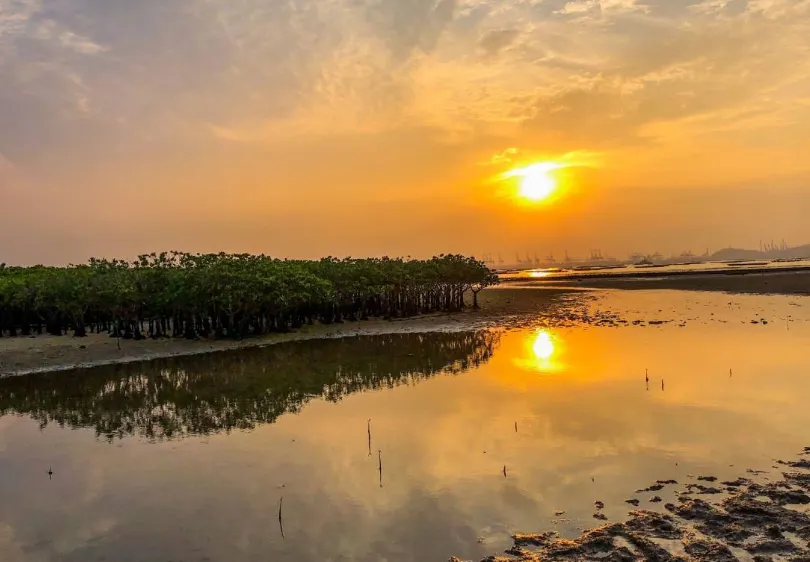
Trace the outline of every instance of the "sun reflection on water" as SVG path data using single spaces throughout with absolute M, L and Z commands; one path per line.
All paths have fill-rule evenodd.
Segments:
M 543 269 L 535 269 L 527 270 L 520 272 L 520 276 L 530 277 L 536 279 L 540 279 L 549 277 L 560 272 L 560 268 L 545 268 Z
M 546 329 L 539 329 L 528 334 L 524 343 L 522 355 L 515 359 L 515 363 L 522 368 L 536 372 L 547 373 L 560 371 L 563 366 L 560 361 L 561 340 L 558 334 Z
M 536 358 L 541 361 L 549 361 L 554 354 L 555 349 L 551 334 L 546 331 L 540 330 L 537 334 L 534 340 L 532 347 L 533 352 Z

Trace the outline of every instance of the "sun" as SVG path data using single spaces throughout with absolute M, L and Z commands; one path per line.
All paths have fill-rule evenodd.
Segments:
M 550 177 L 545 173 L 540 172 L 527 175 L 522 179 L 519 192 L 521 197 L 534 201 L 540 201 L 545 199 L 555 191 L 556 187 L 556 183 L 554 179 Z
M 549 173 L 564 166 L 551 162 L 541 162 L 522 168 L 512 170 L 504 174 L 504 178 L 521 177 L 518 193 L 519 197 L 532 202 L 540 202 L 545 200 L 555 193 L 558 187 L 557 182 Z

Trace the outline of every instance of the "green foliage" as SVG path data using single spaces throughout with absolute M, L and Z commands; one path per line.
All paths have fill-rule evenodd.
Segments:
M 92 258 L 87 265 L 58 268 L 38 266 L 27 268 L 0 266 L 0 336 L 28 335 L 44 331 L 58 336 L 72 330 L 75 336 L 84 336 L 87 329 L 123 338 L 164 337 L 239 337 L 271 331 L 284 331 L 316 322 L 329 323 L 380 317 L 388 319 L 438 311 L 453 311 L 463 309 L 465 293 L 472 292 L 474 296 L 484 287 L 497 283 L 497 278 L 483 263 L 459 255 L 442 255 L 429 260 L 325 258 L 317 261 L 281 260 L 246 254 L 191 254 L 172 252 L 144 255 L 133 262 Z

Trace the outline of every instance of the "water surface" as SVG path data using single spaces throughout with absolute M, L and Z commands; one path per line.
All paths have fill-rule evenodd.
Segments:
M 806 445 L 810 416 L 804 400 L 810 390 L 810 298 L 774 296 L 741 296 L 666 291 L 606 292 L 582 303 L 599 322 L 554 329 L 545 318 L 534 318 L 490 330 L 405 334 L 285 344 L 263 349 L 47 375 L 0 380 L 0 561 L 334 560 L 446 560 L 451 554 L 474 560 L 508 547 L 511 533 L 555 529 L 570 536 L 593 524 L 593 501 L 604 501 L 609 518 L 621 518 L 634 491 L 664 477 L 685 480 L 688 474 L 742 475 L 747 468 L 766 469 Z M 277 517 L 282 496 L 282 528 Z

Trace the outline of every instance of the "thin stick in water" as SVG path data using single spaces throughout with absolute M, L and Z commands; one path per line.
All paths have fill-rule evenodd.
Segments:
M 378 450 L 378 462 L 379 478 L 379 482 L 381 488 L 383 486 L 382 479 L 382 467 L 381 454 L 381 450 Z
M 284 538 L 283 524 L 282 517 L 283 495 L 280 499 L 278 513 L 278 520 L 279 522 L 280 532 L 283 540 L 285 537 Z
M 368 439 L 368 455 L 370 458 L 372 454 L 371 445 L 372 440 L 371 435 L 371 429 L 370 425 L 371 419 L 369 418 L 367 423 Z

